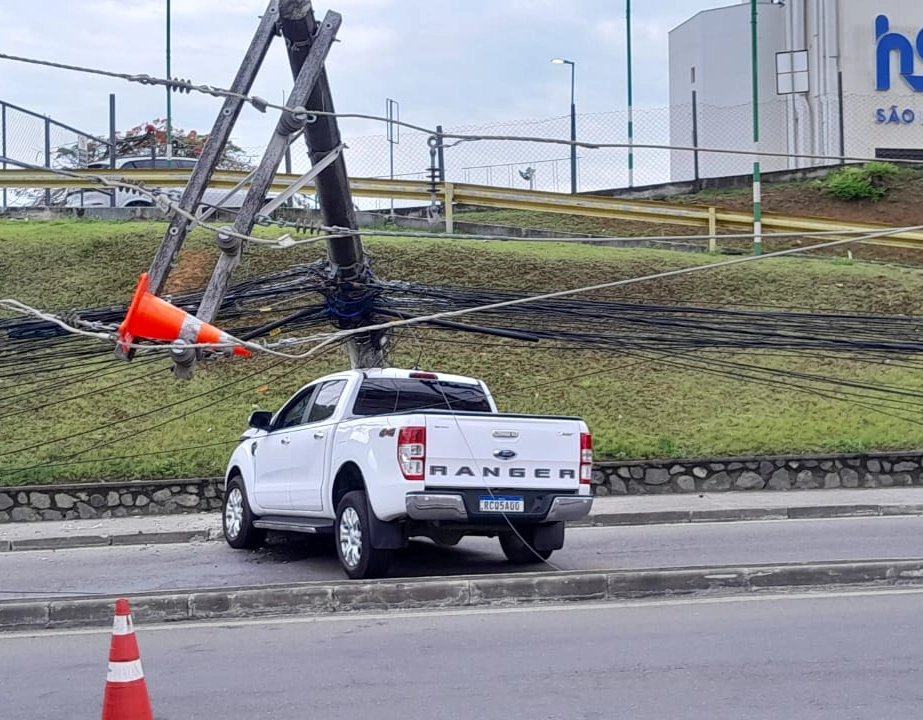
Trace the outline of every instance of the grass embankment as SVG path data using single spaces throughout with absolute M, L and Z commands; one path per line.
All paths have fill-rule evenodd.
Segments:
M 890 172 L 874 179 L 874 197 L 839 198 L 830 186 L 839 174 L 799 182 L 763 183 L 762 212 L 791 216 L 829 218 L 845 223 L 879 223 L 896 227 L 913 227 L 923 224 L 919 201 L 923 186 L 923 170 L 889 166 Z M 674 237 L 703 236 L 708 232 L 706 226 L 687 226 L 551 213 L 511 210 L 477 209 L 455 214 L 457 220 L 513 227 L 619 237 Z M 923 265 L 923 253 L 919 249 L 858 243 L 812 252 L 814 256 L 847 258 L 905 264 L 918 267 Z M 662 198 L 666 203 L 691 204 L 752 213 L 752 187 L 743 186 L 704 190 L 698 193 Z M 717 243 L 719 250 L 737 253 L 751 251 L 751 239 L 733 239 L 722 236 L 741 232 L 739 228 L 726 228 L 719 225 Z M 763 237 L 763 250 L 768 252 L 823 242 L 823 238 L 817 239 Z M 702 237 L 696 240 L 676 240 L 685 244 L 691 242 L 707 249 L 709 239 Z
M 574 349 L 562 350 L 475 335 L 403 330 L 398 337 L 391 363 L 481 376 L 490 384 L 503 410 L 585 416 L 594 432 L 598 459 L 906 448 L 923 446 L 923 426 L 843 401 L 737 378 L 731 379 L 642 357 Z M 112 359 L 110 347 L 88 339 L 61 347 L 98 347 L 98 353 L 79 362 L 62 358 L 63 369 L 16 366 L 0 344 L 0 423 L 5 441 L 0 451 L 0 485 L 69 480 L 174 477 L 221 474 L 231 447 L 253 408 L 276 409 L 289 394 L 311 378 L 347 365 L 342 350 L 308 361 L 279 361 L 268 357 L 238 358 L 201 365 L 192 382 L 174 381 L 166 359 L 141 357 L 128 364 Z M 463 242 L 367 238 L 366 243 L 379 278 L 539 292 L 586 285 L 712 262 L 708 256 L 547 243 Z M 148 266 L 166 228 L 163 223 L 45 222 L 0 221 L 0 295 L 52 310 L 127 303 L 139 273 Z M 920 314 L 923 298 L 923 274 L 912 269 L 819 260 L 779 259 L 638 284 L 605 293 L 608 298 L 638 302 L 722 304 L 732 307 L 771 306 L 805 310 Z M 720 353 L 721 358 L 923 392 L 923 375 L 915 369 L 828 356 L 794 357 Z M 192 234 L 170 279 L 173 292 L 203 287 L 217 257 L 206 232 Z M 321 256 L 322 247 L 304 246 L 284 251 L 250 249 L 236 277 L 255 276 Z

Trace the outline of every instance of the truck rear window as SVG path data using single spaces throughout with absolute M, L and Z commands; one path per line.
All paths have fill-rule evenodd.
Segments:
M 429 410 L 447 410 L 477 412 L 492 412 L 483 388 L 474 384 L 410 378 L 375 378 L 365 380 L 360 387 L 353 409 L 353 414 L 359 416 L 368 416 L 401 412 Z

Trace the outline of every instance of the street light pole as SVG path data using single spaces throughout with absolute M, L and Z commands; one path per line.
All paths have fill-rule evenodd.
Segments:
M 754 154 L 753 173 L 753 209 L 754 255 L 762 255 L 761 217 L 762 213 L 761 200 L 761 172 L 759 150 L 760 134 L 759 111 L 759 74 L 758 65 L 759 61 L 758 46 L 758 9 L 757 0 L 751 0 L 751 53 L 752 75 L 752 109 Z
M 570 117 L 570 132 L 571 150 L 570 154 L 571 176 L 571 194 L 577 194 L 577 159 L 576 136 L 576 117 L 575 94 L 575 62 L 560 58 L 554 58 L 551 63 L 570 65 L 571 69 L 571 94 Z
M 633 83 L 632 60 L 632 35 L 631 12 L 631 0 L 626 0 L 626 12 L 627 84 L 628 144 L 628 181 L 629 187 L 634 187 L 634 147 L 633 104 Z
M 173 140 L 172 123 L 172 100 L 171 89 L 168 85 L 166 89 L 166 155 L 168 167 L 172 167 L 172 162 L 173 153 L 172 144 Z M 168 79 L 172 79 L 171 66 L 171 0 L 166 0 L 166 73 Z

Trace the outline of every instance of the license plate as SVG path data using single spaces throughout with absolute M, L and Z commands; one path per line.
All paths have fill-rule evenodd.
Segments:
M 481 496 L 479 499 L 479 508 L 481 512 L 516 513 L 520 513 L 524 512 L 524 500 L 522 497 L 508 496 Z

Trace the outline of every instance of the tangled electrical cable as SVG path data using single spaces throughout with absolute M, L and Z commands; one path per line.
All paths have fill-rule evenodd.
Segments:
M 289 337 L 270 343 L 239 341 L 244 347 L 279 357 L 298 359 L 310 357 L 324 348 L 360 334 L 411 325 L 448 324 L 455 318 L 476 314 L 494 315 L 512 310 L 541 318 L 552 312 L 567 312 L 570 320 L 592 321 L 595 310 L 565 299 L 653 280 L 669 278 L 839 246 L 895 233 L 893 228 L 857 237 L 786 249 L 758 256 L 737 257 L 704 265 L 698 265 L 532 296 L 516 296 L 511 294 L 480 295 L 456 288 L 453 295 L 461 301 L 452 304 L 441 290 L 443 306 L 427 309 L 418 302 L 405 302 L 403 308 L 393 300 L 385 302 L 383 295 L 387 292 L 414 295 L 409 283 L 373 281 L 368 291 L 348 300 L 356 305 L 330 304 L 330 291 L 325 307 L 298 313 L 295 319 L 320 321 L 324 317 L 358 318 L 361 314 L 368 323 L 334 332 L 318 332 L 305 337 Z M 671 327 L 675 339 L 681 331 L 696 330 L 696 336 L 683 342 L 708 345 L 697 336 L 706 330 L 724 343 L 736 343 L 735 347 L 758 346 L 766 348 L 786 347 L 793 343 L 792 338 L 780 330 L 756 332 L 753 326 L 758 315 L 737 312 L 694 309 L 686 314 L 701 315 L 709 313 L 723 322 L 713 328 L 694 325 L 690 319 L 676 316 L 666 318 L 663 313 L 649 317 L 636 312 L 629 321 L 627 308 L 618 308 L 623 322 L 632 322 L 632 328 Z M 28 307 L 14 300 L 0 300 L 0 306 L 37 317 L 70 332 L 100 339 L 111 339 L 112 329 L 99 331 L 105 324 L 98 320 L 80 320 L 78 324 L 89 323 L 95 328 L 90 330 L 68 324 L 60 318 Z M 862 340 L 827 338 L 825 347 L 846 350 L 866 349 L 917 352 L 920 344 L 907 339 L 882 342 L 865 336 Z M 806 342 L 834 318 L 826 317 L 801 330 Z M 317 292 L 323 293 L 326 280 L 321 281 L 322 263 L 313 266 Z M 624 334 L 604 337 L 597 334 L 596 342 L 616 343 L 624 341 Z M 299 353 L 285 352 L 285 349 L 302 344 L 313 345 L 309 350 Z M 539 327 L 531 332 L 536 337 L 553 338 Z M 855 324 L 861 321 L 859 315 L 840 319 Z M 256 337 L 260 331 L 251 327 L 249 337 Z M 558 338 L 569 338 L 568 332 L 560 332 Z M 662 340 L 662 334 L 650 336 L 655 340 Z M 298 289 L 303 292 L 306 288 L 303 282 Z M 135 344 L 140 348 L 151 348 L 144 344 Z M 214 343 L 200 346 L 214 348 Z M 396 310 L 402 313 L 394 320 Z

